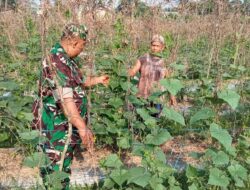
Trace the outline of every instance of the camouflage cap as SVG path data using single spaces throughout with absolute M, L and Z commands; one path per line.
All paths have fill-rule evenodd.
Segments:
M 62 38 L 75 37 L 79 37 L 84 40 L 86 40 L 88 32 L 87 27 L 84 25 L 74 24 L 70 23 L 72 24 L 67 24 L 64 29 L 63 31 Z
M 151 43 L 155 42 L 159 42 L 164 45 L 165 43 L 164 37 L 160 35 L 156 34 L 155 36 L 154 34 L 151 40 Z

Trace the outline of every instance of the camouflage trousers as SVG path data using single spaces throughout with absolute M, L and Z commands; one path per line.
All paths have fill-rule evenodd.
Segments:
M 62 154 L 63 154 L 66 141 L 68 138 L 68 133 L 69 125 L 68 120 L 65 116 L 59 104 L 55 102 L 54 97 L 49 96 L 44 98 L 42 108 L 40 108 L 39 100 L 35 101 L 32 109 L 34 116 L 32 123 L 32 128 L 41 131 L 42 135 L 46 137 L 46 141 L 38 145 L 39 149 L 43 151 L 49 158 L 51 160 L 51 164 L 48 166 L 40 168 L 40 172 L 44 182 L 44 184 L 47 188 L 54 184 L 54 182 L 50 180 L 51 175 L 57 171 L 59 171 L 61 158 Z M 77 129 L 73 126 L 73 130 L 69 145 L 67 149 L 65 157 L 63 163 L 63 167 L 62 171 L 70 174 L 71 170 L 70 168 L 72 163 L 74 152 L 80 147 L 81 141 Z M 87 99 L 82 98 L 83 103 L 80 107 L 80 113 L 82 117 L 86 117 L 86 105 Z M 63 189 L 69 189 L 70 180 L 67 178 L 60 183 L 63 185 Z M 53 187 L 52 190 L 57 189 Z
M 51 139 L 42 145 L 42 149 L 44 153 L 48 156 L 51 162 L 51 164 L 45 167 L 40 167 L 40 172 L 41 176 L 43 179 L 44 184 L 46 188 L 51 187 L 53 188 L 51 189 L 55 189 L 58 188 L 53 186 L 53 181 L 50 181 L 50 174 L 52 174 L 57 171 L 59 171 L 62 156 L 65 144 L 65 140 L 67 137 L 67 131 L 64 131 L 60 130 L 60 131 L 62 135 L 59 139 L 57 137 L 56 141 L 53 141 L 53 138 L 55 138 L 52 133 L 52 137 L 50 134 Z M 62 171 L 66 173 L 71 174 L 71 166 L 75 150 L 77 150 L 81 141 L 79 137 L 78 139 L 78 135 L 76 130 L 75 129 L 71 138 L 71 141 L 66 152 L 63 163 Z M 68 190 L 70 185 L 70 180 L 68 177 L 61 181 L 64 190 Z
M 58 109 L 57 105 L 52 102 L 44 104 L 43 109 L 39 111 L 41 111 L 41 116 L 39 119 L 38 112 L 38 106 L 36 106 L 33 112 L 35 116 L 32 125 L 33 129 L 41 130 L 42 135 L 46 137 L 46 141 L 38 145 L 39 149 L 43 151 L 49 158 L 51 160 L 51 164 L 45 167 L 41 167 L 40 170 L 41 176 L 43 179 L 45 187 L 48 188 L 54 185 L 52 181 L 50 181 L 51 174 L 57 171 L 59 171 L 61 158 L 63 153 L 66 141 L 68 137 L 68 131 L 69 125 L 68 120 L 62 112 L 62 111 Z M 70 140 L 70 143 L 67 149 L 63 163 L 63 167 L 62 171 L 69 174 L 71 173 L 70 167 L 72 163 L 74 153 L 81 143 L 81 140 L 75 127 L 73 127 L 73 133 Z M 70 180 L 67 178 L 60 183 L 63 185 L 63 189 L 69 189 Z M 53 187 L 52 189 L 57 189 Z

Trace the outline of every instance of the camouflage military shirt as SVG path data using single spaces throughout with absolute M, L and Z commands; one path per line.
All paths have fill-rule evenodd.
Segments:
M 81 116 L 84 117 L 86 113 L 86 104 L 87 100 L 83 90 L 82 91 L 81 86 L 84 81 L 81 74 L 77 64 L 73 59 L 69 58 L 64 50 L 58 42 L 51 50 L 51 54 L 48 59 L 43 62 L 43 66 L 42 73 L 39 83 L 40 83 L 39 88 L 38 98 L 33 105 L 33 109 L 34 119 L 32 124 L 32 128 L 41 130 L 43 135 L 46 136 L 49 140 L 45 145 L 48 150 L 53 150 L 52 153 L 60 157 L 60 151 L 63 151 L 64 147 L 65 140 L 67 139 L 68 121 L 63 112 L 60 95 L 58 93 L 58 89 L 63 89 L 63 97 L 72 97 L 76 105 Z M 71 145 L 81 142 L 77 132 L 76 128 L 74 128 L 74 132 L 71 141 Z M 69 147 L 70 150 L 73 147 Z

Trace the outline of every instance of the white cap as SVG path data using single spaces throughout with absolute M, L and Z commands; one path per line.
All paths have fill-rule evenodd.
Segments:
M 154 34 L 151 40 L 151 43 L 155 42 L 159 42 L 164 45 L 165 43 L 164 37 L 160 35 L 156 34 L 155 36 Z

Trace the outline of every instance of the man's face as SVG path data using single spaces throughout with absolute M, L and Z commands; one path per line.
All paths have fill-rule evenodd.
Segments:
M 69 55 L 69 57 L 73 58 L 79 55 L 83 50 L 85 46 L 86 42 L 86 41 L 80 38 L 73 38 L 75 39 L 71 39 L 71 44 L 70 42 L 67 54 Z
M 163 51 L 164 47 L 164 45 L 162 43 L 158 42 L 152 42 L 151 45 L 151 51 L 154 53 L 159 53 Z

